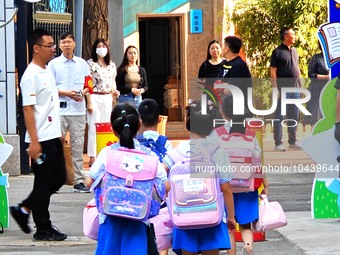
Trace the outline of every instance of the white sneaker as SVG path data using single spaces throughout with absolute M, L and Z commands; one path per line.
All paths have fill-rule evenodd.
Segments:
M 280 151 L 286 151 L 286 149 L 283 144 L 278 144 L 280 145 L 276 145 L 274 148 L 275 150 Z
M 298 142 L 293 143 L 295 144 L 289 144 L 289 148 L 291 148 L 300 149 L 301 147 Z

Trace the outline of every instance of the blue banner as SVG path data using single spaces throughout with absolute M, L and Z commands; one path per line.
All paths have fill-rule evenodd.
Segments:
M 337 22 L 335 23 L 340 23 L 340 1 L 338 0 L 329 0 L 329 22 L 332 23 Z M 340 74 L 340 62 L 335 63 L 337 64 L 332 65 L 331 70 L 331 77 L 332 79 L 336 77 Z M 337 32 L 337 38 L 340 38 L 340 27 L 338 27 Z
M 201 10 L 190 10 L 190 32 L 193 33 L 202 33 L 203 31 L 203 11 Z

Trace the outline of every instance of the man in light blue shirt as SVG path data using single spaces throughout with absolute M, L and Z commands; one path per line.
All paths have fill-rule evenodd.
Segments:
M 73 192 L 90 192 L 88 188 L 84 185 L 85 176 L 83 168 L 83 158 L 84 138 L 85 126 L 86 122 L 85 115 L 84 85 L 86 76 L 90 75 L 88 66 L 85 60 L 80 57 L 74 56 L 73 52 L 76 45 L 74 36 L 71 33 L 67 32 L 60 36 L 59 42 L 59 46 L 62 51 L 62 54 L 50 61 L 49 66 L 55 78 L 59 94 L 62 136 L 65 137 L 67 131 L 70 131 L 70 142 L 72 150 L 72 159 L 74 171 L 74 183 Z

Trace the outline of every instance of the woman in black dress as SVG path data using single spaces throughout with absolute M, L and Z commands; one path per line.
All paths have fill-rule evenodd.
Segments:
M 212 86 L 213 86 L 214 82 L 220 78 L 221 70 L 221 68 L 225 62 L 225 59 L 222 58 L 222 49 L 220 43 L 216 40 L 214 40 L 209 43 L 207 51 L 207 56 L 206 60 L 202 63 L 199 69 L 198 76 L 198 78 L 204 81 L 207 85 Z
M 207 56 L 205 61 L 200 66 L 198 74 L 198 78 L 203 82 L 199 82 L 204 85 L 204 94 L 208 94 L 212 96 L 216 102 L 219 100 L 219 96 L 217 96 L 218 91 L 214 90 L 214 83 L 222 77 L 221 74 L 222 66 L 227 62 L 222 56 L 222 48 L 220 44 L 217 40 L 214 40 L 209 43 L 207 50 Z

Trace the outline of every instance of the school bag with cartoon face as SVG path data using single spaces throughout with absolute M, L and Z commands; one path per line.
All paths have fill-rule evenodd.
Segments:
M 169 175 L 170 184 L 171 188 L 168 195 L 167 202 L 170 217 L 174 226 L 181 229 L 194 229 L 212 227 L 220 224 L 223 214 L 224 209 L 223 194 L 221 193 L 219 180 L 216 176 L 216 172 L 208 170 L 215 165 L 212 159 L 213 154 L 219 146 L 213 145 L 200 148 L 201 153 L 192 157 L 187 157 L 183 155 L 176 149 L 170 150 L 167 154 L 175 164 L 171 169 Z
M 112 149 L 107 150 L 106 172 L 94 189 L 97 207 L 99 212 L 105 214 L 120 217 L 143 221 L 155 216 L 159 213 L 160 205 L 165 196 L 165 188 L 163 183 L 156 178 L 158 163 L 158 157 L 146 154 L 142 151 L 132 149 L 128 149 L 120 147 L 116 150 Z

